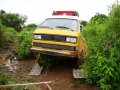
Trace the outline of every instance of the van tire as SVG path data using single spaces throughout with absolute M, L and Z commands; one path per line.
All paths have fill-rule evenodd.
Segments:
M 84 55 L 82 50 L 81 52 L 78 56 L 76 63 L 76 68 L 80 69 L 80 67 L 81 69 L 84 62 Z

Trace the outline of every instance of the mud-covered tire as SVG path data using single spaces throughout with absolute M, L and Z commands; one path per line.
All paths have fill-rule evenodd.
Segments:
M 76 61 L 76 68 L 82 68 L 82 66 L 84 62 L 84 56 L 83 52 L 81 52 L 78 57 Z

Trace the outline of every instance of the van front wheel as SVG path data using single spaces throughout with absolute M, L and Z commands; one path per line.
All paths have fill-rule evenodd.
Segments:
M 76 68 L 82 68 L 82 66 L 84 62 L 84 55 L 82 51 L 78 56 L 76 64 Z

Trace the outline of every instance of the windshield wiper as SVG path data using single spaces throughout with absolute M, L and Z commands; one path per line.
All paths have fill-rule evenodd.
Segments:
M 46 26 L 40 26 L 40 28 L 48 28 L 53 29 L 53 28 Z
M 56 26 L 56 28 L 68 29 L 73 31 L 75 31 L 71 29 L 71 28 L 63 26 Z

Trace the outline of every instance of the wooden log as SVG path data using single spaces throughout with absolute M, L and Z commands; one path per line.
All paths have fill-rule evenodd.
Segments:
M 46 82 L 42 82 L 30 83 L 17 84 L 12 84 L 4 85 L 0 85 L 0 87 L 7 87 L 20 86 L 33 85 L 46 84 L 54 82 L 52 81 L 48 81 Z
M 54 90 L 47 84 L 49 83 L 45 83 L 45 84 L 49 89 L 50 90 Z

